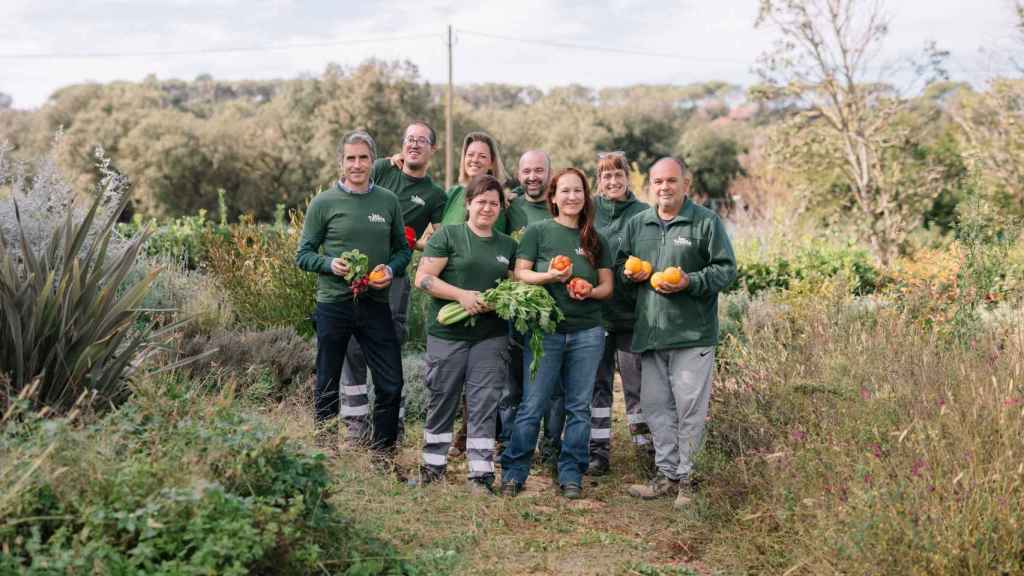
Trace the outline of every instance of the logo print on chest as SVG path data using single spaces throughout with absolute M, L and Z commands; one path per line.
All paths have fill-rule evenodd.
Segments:
M 673 239 L 674 246 L 683 246 L 688 247 L 692 245 L 690 238 L 680 236 Z
M 424 206 L 425 202 L 420 196 L 416 195 L 412 195 L 410 199 L 411 202 L 420 206 Z
M 498 255 L 497 257 L 496 255 L 496 260 L 504 265 L 508 266 L 510 262 L 508 258 L 502 255 Z
M 371 213 L 368 217 L 368 221 L 372 223 L 379 223 L 386 224 L 387 222 L 385 218 L 381 215 L 376 213 Z
M 576 254 L 580 256 L 586 257 L 586 252 L 582 247 L 578 247 L 576 250 Z

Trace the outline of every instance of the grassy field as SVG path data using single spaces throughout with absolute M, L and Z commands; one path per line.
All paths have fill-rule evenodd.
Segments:
M 628 439 L 621 389 L 617 384 L 614 418 L 612 474 L 599 479 L 586 478 L 585 499 L 571 502 L 558 495 L 557 486 L 539 466 L 527 482 L 527 490 L 515 498 L 473 496 L 464 488 L 466 460 L 455 460 L 449 468 L 446 483 L 417 488 L 400 485 L 373 472 L 363 450 L 341 450 L 329 458 L 329 466 L 335 478 L 333 504 L 389 539 L 400 551 L 431 574 L 519 575 L 625 574 L 642 576 L 707 574 L 712 572 L 694 559 L 693 546 L 698 546 L 688 536 L 692 515 L 672 510 L 671 499 L 641 503 L 625 494 L 626 485 L 643 479 Z M 296 396 L 266 415 L 287 429 L 288 434 L 312 445 L 309 411 L 302 396 Z M 405 470 L 414 470 L 419 461 L 422 427 L 415 423 L 404 438 L 400 460 Z

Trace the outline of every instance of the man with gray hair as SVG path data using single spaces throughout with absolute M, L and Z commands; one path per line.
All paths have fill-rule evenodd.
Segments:
M 336 443 L 340 375 L 350 337 L 354 337 L 364 351 L 367 363 L 372 373 L 376 403 L 373 413 L 373 436 L 371 446 L 377 461 L 392 469 L 398 431 L 399 407 L 403 385 L 400 343 L 395 332 L 388 300 L 388 290 L 397 272 L 404 271 L 412 254 L 406 242 L 401 208 L 395 193 L 371 183 L 370 175 L 375 155 L 375 143 L 367 132 L 356 131 L 345 135 L 339 150 L 341 178 L 333 186 L 314 197 L 308 207 L 295 261 L 301 269 L 318 274 L 314 319 L 318 344 L 314 398 L 318 443 L 331 445 Z M 367 257 L 371 273 L 363 277 L 354 277 L 353 262 L 341 256 L 356 249 Z
M 702 439 L 709 404 L 718 332 L 717 302 L 719 293 L 736 279 L 735 257 L 725 228 L 717 214 L 695 204 L 687 196 L 693 178 L 683 162 L 675 158 L 662 158 L 651 167 L 649 175 L 650 193 L 657 204 L 631 218 L 624 228 L 614 267 L 627 290 L 634 290 L 636 297 L 632 352 L 641 354 L 641 405 L 653 438 L 657 475 L 650 483 L 630 486 L 628 492 L 631 496 L 646 499 L 675 495 L 675 508 L 683 507 L 690 502 L 690 485 L 694 456 Z M 664 275 L 649 283 L 651 272 L 627 270 L 624 265 L 629 255 L 648 261 Z
M 436 150 L 436 132 L 426 122 L 416 121 L 407 126 L 403 135 L 401 153 L 393 159 L 381 158 L 373 163 L 372 178 L 375 185 L 391 190 L 397 195 L 403 215 L 406 237 L 411 249 L 423 249 L 425 232 L 441 223 L 445 202 L 445 193 L 427 174 L 430 161 Z M 368 440 L 370 433 L 366 359 L 358 342 L 348 347 L 341 379 L 341 416 L 346 426 L 347 443 L 359 445 Z M 403 269 L 397 273 L 389 291 L 389 301 L 397 335 L 401 343 L 406 337 L 407 312 L 410 296 L 410 280 Z M 404 401 L 400 409 L 399 434 L 403 431 Z

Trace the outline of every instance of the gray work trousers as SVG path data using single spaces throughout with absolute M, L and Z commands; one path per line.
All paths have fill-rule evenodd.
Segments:
M 453 439 L 452 431 L 459 406 L 465 393 L 468 434 L 466 445 L 469 478 L 493 478 L 498 405 L 508 380 L 508 336 L 501 336 L 474 342 L 448 340 L 428 335 L 426 355 L 426 384 L 429 394 L 426 420 L 424 426 L 424 444 L 422 452 L 422 468 L 424 473 L 434 478 L 443 477 L 447 464 L 448 451 Z
M 348 346 L 341 378 L 341 402 L 340 415 L 347 428 L 346 439 L 357 441 L 364 441 L 370 437 L 370 412 L 367 381 L 367 365 L 363 352 L 358 343 L 353 339 Z M 407 275 L 394 278 L 389 288 L 389 302 L 396 333 L 400 346 L 406 339 L 406 331 L 407 313 L 410 295 L 410 281 Z M 399 411 L 399 435 L 404 428 L 405 402 L 403 396 Z
M 642 372 L 641 405 L 652 434 L 655 450 L 655 463 L 659 473 L 673 480 L 688 480 L 693 467 L 694 457 L 701 444 L 709 405 L 714 365 L 714 347 L 697 347 L 644 352 L 642 356 Z
M 609 463 L 612 431 L 613 384 L 616 364 L 620 372 L 625 400 L 627 417 L 632 443 L 636 448 L 645 450 L 650 447 L 650 434 L 641 406 L 641 355 L 632 352 L 632 332 L 616 332 L 606 331 L 604 353 L 596 375 L 591 409 L 592 423 L 590 445 L 590 459 Z

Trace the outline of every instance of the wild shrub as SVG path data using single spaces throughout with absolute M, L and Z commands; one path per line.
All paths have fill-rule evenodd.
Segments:
M 0 573 L 45 574 L 59 573 L 238 574 L 380 573 L 407 574 L 414 572 L 389 546 L 334 509 L 329 502 L 330 479 L 322 454 L 306 452 L 254 415 L 241 410 L 230 394 L 211 394 L 204 382 L 166 376 L 141 382 L 133 399 L 102 419 L 88 425 L 71 425 L 64 419 L 47 420 L 23 410 L 17 426 L 0 426 L 0 459 L 11 464 L 12 477 L 28 479 L 13 497 L 0 500 Z
M 868 251 L 853 244 L 837 244 L 826 241 L 795 241 L 795 245 L 783 246 L 766 245 L 758 242 L 742 243 L 737 246 L 737 256 L 738 278 L 732 289 L 745 289 L 751 296 L 767 290 L 783 290 L 789 288 L 794 281 L 809 279 L 824 280 L 844 275 L 855 294 L 871 294 L 879 288 L 882 276 Z
M 11 383 L 0 391 L 0 409 L 38 378 L 40 387 L 32 400 L 57 410 L 67 410 L 87 391 L 104 403 L 123 400 L 125 378 L 138 370 L 140 356 L 151 350 L 158 333 L 139 328 L 139 306 L 156 274 L 151 273 L 124 289 L 124 282 L 146 237 L 145 233 L 122 244 L 113 234 L 113 227 L 126 202 L 125 180 L 111 169 L 102 157 L 98 167 L 104 175 L 86 211 L 78 208 L 68 186 L 54 168 L 53 152 L 39 163 L 31 180 L 5 160 L 0 150 L 0 183 L 11 183 L 10 211 L 5 210 L 0 242 L 0 373 L 8 373 Z
M 230 327 L 234 322 L 231 306 L 222 289 L 213 277 L 198 270 L 190 269 L 183 258 L 160 254 L 152 256 L 140 255 L 125 281 L 125 286 L 131 284 L 155 271 L 159 272 L 139 306 L 147 322 L 162 325 L 180 318 L 189 318 L 189 330 L 208 334 L 218 329 Z
M 209 271 L 223 287 L 230 301 L 240 327 L 261 329 L 270 327 L 291 326 L 302 335 L 311 335 L 313 331 L 312 323 L 308 320 L 315 303 L 316 275 L 302 271 L 293 263 L 301 233 L 304 214 L 297 210 L 291 212 L 289 227 L 268 229 L 256 223 L 251 216 L 243 216 L 237 225 L 232 225 L 229 237 L 209 236 Z
M 262 395 L 274 399 L 279 399 L 293 386 L 304 383 L 313 373 L 316 356 L 314 345 L 290 327 L 278 327 L 265 330 L 242 330 L 222 329 L 209 333 L 194 331 L 184 331 L 179 348 L 179 355 L 186 358 L 198 356 L 211 351 L 216 351 L 183 368 L 185 373 L 198 378 L 205 374 L 217 372 L 223 375 L 232 376 L 244 383 L 258 383 L 265 376 L 270 378 L 266 384 L 271 388 Z

